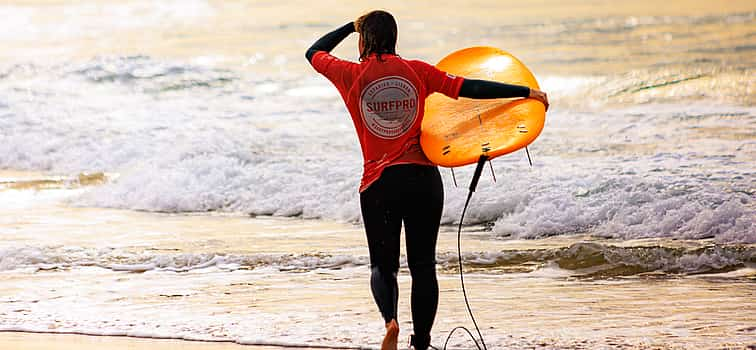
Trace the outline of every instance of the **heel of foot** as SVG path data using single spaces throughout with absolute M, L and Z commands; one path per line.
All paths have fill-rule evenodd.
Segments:
M 398 323 L 393 319 L 390 323 L 386 324 L 386 334 L 382 343 L 381 350 L 397 350 L 398 336 L 399 332 L 399 328 Z

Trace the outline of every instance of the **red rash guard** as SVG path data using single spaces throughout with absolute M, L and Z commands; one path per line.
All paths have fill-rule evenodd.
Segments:
M 426 97 L 435 92 L 439 92 L 457 100 L 464 79 L 446 73 L 425 62 L 414 60 L 405 60 L 396 55 L 382 54 L 380 61 L 375 53 L 360 63 L 341 60 L 324 51 L 318 51 L 311 59 L 312 67 L 331 81 L 339 91 L 351 115 L 360 143 L 364 160 L 363 174 L 359 191 L 363 191 L 379 178 L 383 170 L 390 165 L 410 163 L 432 165 L 420 148 L 419 138 Z

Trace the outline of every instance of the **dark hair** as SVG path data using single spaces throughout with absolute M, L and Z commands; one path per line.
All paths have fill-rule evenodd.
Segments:
M 395 19 L 390 13 L 380 10 L 375 10 L 363 15 L 355 21 L 355 26 L 362 39 L 364 47 L 360 56 L 360 62 L 373 53 L 378 54 L 379 58 L 381 54 L 396 54 L 397 30 L 397 25 Z

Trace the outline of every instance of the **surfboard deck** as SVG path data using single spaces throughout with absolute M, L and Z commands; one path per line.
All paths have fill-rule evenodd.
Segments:
M 448 167 L 455 167 L 476 163 L 482 154 L 491 159 L 521 149 L 536 139 L 542 130 L 545 122 L 545 106 L 540 102 L 530 98 L 481 100 L 462 98 L 455 100 L 436 92 L 427 98 L 425 112 L 421 130 L 421 147 L 428 158 L 437 165 Z M 507 52 L 493 47 L 471 47 L 454 52 L 441 60 L 435 67 L 448 73 L 472 79 L 482 79 L 527 86 L 532 88 L 540 89 L 536 79 L 524 64 Z

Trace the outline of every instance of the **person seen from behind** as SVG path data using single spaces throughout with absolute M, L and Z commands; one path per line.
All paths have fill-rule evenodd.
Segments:
M 417 60 L 406 60 L 396 54 L 397 26 L 394 17 L 386 11 L 376 10 L 365 14 L 320 38 L 306 52 L 306 59 L 315 69 L 333 83 L 340 93 L 351 116 L 360 144 L 363 156 L 363 172 L 359 190 L 362 216 L 368 243 L 371 272 L 370 283 L 372 294 L 385 322 L 386 334 L 382 343 L 382 350 L 396 350 L 399 331 L 397 320 L 398 290 L 397 278 L 400 250 L 400 231 L 404 224 L 407 261 L 412 280 L 410 301 L 414 335 L 410 339 L 411 346 L 418 350 L 430 348 L 431 332 L 438 305 L 438 286 L 435 267 L 436 244 L 442 211 L 444 195 L 442 182 L 437 167 L 423 154 L 419 141 L 426 97 L 437 92 L 455 99 L 462 97 L 480 99 L 509 98 L 532 98 L 542 102 L 548 110 L 548 96 L 541 91 L 522 86 L 458 77 L 439 70 L 430 64 Z M 359 33 L 359 63 L 337 58 L 329 53 L 353 32 Z

